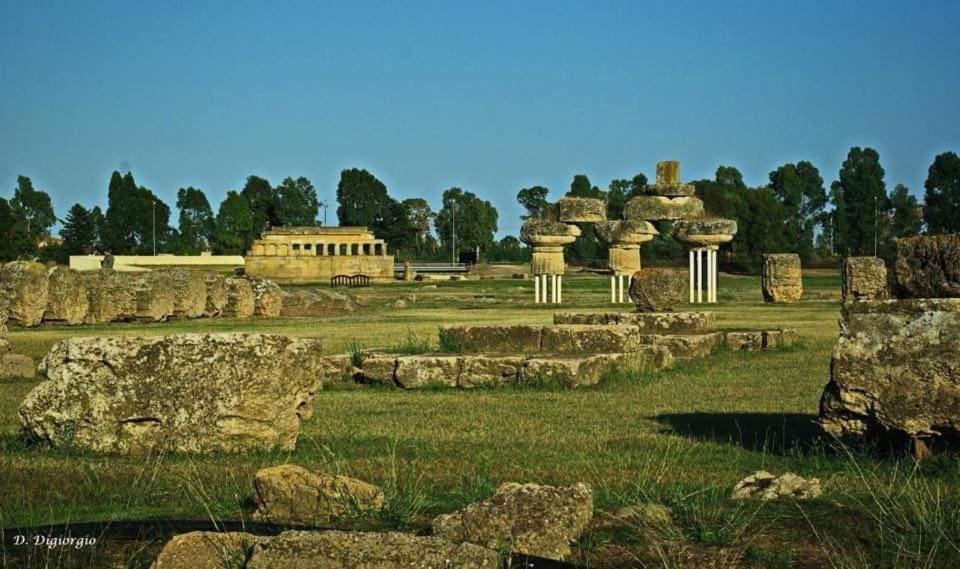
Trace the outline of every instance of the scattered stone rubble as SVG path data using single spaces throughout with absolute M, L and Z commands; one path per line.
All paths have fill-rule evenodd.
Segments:
M 960 437 L 960 298 L 953 298 L 951 275 L 960 275 L 960 255 L 953 254 L 959 238 L 955 235 L 922 237 L 899 240 L 897 246 L 896 274 L 898 298 L 886 299 L 885 278 L 881 260 L 848 259 L 844 267 L 844 302 L 842 306 L 840 334 L 832 354 L 830 381 L 824 389 L 820 404 L 820 424 L 827 433 L 842 437 L 867 438 L 878 437 L 895 440 L 912 440 L 916 455 L 924 456 L 927 440 L 942 436 Z M 918 294 L 936 294 L 940 297 L 913 298 Z
M 45 379 L 29 393 L 19 408 L 20 421 L 29 439 L 56 447 L 69 447 L 98 452 L 128 453 L 155 450 L 184 452 L 239 451 L 258 449 L 294 449 L 301 421 L 311 417 L 311 398 L 331 376 L 339 373 L 321 353 L 319 340 L 255 334 L 184 334 L 156 337 L 105 337 L 73 338 L 57 343 L 39 365 Z
M 771 303 L 795 303 L 801 300 L 803 292 L 801 262 L 798 254 L 764 254 L 762 258 L 762 290 L 765 301 Z
M 362 516 L 380 511 L 384 503 L 384 494 L 381 489 L 363 481 L 340 475 L 334 476 L 314 472 L 297 465 L 287 464 L 257 470 L 254 481 L 257 508 L 254 519 L 283 524 L 326 525 L 340 518 Z
M 780 476 L 776 476 L 766 471 L 757 471 L 736 484 L 731 495 L 732 499 L 751 499 L 756 498 L 764 501 L 768 501 L 783 498 L 790 498 L 801 500 L 815 499 L 823 495 L 819 479 L 815 478 L 806 479 L 793 473 L 786 473 Z

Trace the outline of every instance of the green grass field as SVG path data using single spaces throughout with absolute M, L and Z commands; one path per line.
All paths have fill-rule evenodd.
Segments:
M 805 277 L 806 299 L 796 306 L 764 305 L 756 277 L 720 276 L 719 323 L 726 327 L 793 327 L 802 337 L 800 345 L 773 353 L 721 353 L 665 372 L 610 377 L 597 387 L 572 390 L 519 387 L 500 389 L 402 391 L 388 388 L 348 387 L 325 390 L 314 400 L 314 417 L 303 426 L 296 452 L 232 456 L 99 456 L 27 447 L 20 437 L 17 406 L 36 381 L 9 378 L 0 380 L 0 527 L 100 520 L 167 518 L 242 519 L 251 511 L 253 473 L 260 467 L 291 461 L 318 470 L 344 473 L 382 486 L 388 494 L 388 506 L 379 520 L 354 523 L 419 531 L 428 528 L 431 517 L 487 496 L 503 481 L 591 484 L 599 510 L 646 501 L 671 506 L 676 526 L 666 536 L 644 529 L 591 532 L 581 540 L 576 561 L 590 566 L 923 567 L 960 566 L 960 460 L 947 452 L 919 465 L 907 456 L 875 454 L 864 448 L 850 449 L 820 438 L 815 424 L 820 393 L 828 379 L 830 351 L 838 333 L 839 277 L 825 271 Z M 486 280 L 441 284 L 434 290 L 417 283 L 380 286 L 359 292 L 366 305 L 348 318 L 239 321 L 222 319 L 11 331 L 13 349 L 39 360 L 54 342 L 69 336 L 233 331 L 270 332 L 323 338 L 327 353 L 341 353 L 352 340 L 369 347 L 394 347 L 412 336 L 435 341 L 439 323 L 549 323 L 555 308 L 532 306 L 532 281 Z M 735 482 L 758 469 L 820 478 L 826 495 L 818 501 L 762 503 L 729 500 Z M 602 277 L 570 278 L 565 281 L 563 310 L 607 311 L 608 281 Z M 148 549 L 123 554 L 131 565 L 149 564 Z M 387 308 L 393 300 L 413 294 L 405 309 Z

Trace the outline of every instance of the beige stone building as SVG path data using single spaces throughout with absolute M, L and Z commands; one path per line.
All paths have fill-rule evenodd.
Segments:
M 386 281 L 394 279 L 394 257 L 388 254 L 386 244 L 365 227 L 280 227 L 269 231 L 253 243 L 245 258 L 246 274 L 283 282 L 322 282 L 339 275 L 365 275 L 376 281 Z

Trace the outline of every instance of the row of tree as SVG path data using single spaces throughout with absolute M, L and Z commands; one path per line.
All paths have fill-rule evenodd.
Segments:
M 960 159 L 953 151 L 937 155 L 930 167 L 925 185 L 924 204 L 920 205 L 905 185 L 898 185 L 888 194 L 879 155 L 874 149 L 853 147 L 828 191 L 817 167 L 807 161 L 785 164 L 768 174 L 769 183 L 760 187 L 748 187 L 736 167 L 720 165 L 713 178 L 692 181 L 709 214 L 737 220 L 739 231 L 732 243 L 724 247 L 727 260 L 745 269 L 756 269 L 763 253 L 797 252 L 806 264 L 813 261 L 831 261 L 846 255 L 878 255 L 890 259 L 895 238 L 920 234 L 924 230 L 931 234 L 960 232 Z M 625 201 L 643 193 L 649 180 L 641 173 L 630 179 L 613 179 L 605 191 L 593 185 L 585 175 L 575 175 L 566 196 L 606 199 L 609 219 L 620 219 Z M 657 222 L 660 235 L 643 247 L 643 258 L 657 262 L 678 261 L 685 247 L 673 238 L 671 222 Z M 607 245 L 598 240 L 591 224 L 582 224 L 582 236 L 569 249 L 569 259 L 585 261 L 605 258 Z M 527 217 L 543 216 L 549 203 L 547 187 L 535 186 L 518 191 L 517 200 L 527 211 Z

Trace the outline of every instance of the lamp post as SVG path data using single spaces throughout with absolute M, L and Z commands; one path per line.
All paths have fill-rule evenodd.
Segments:
M 456 265 L 456 202 L 454 198 L 451 198 L 449 202 L 451 207 L 452 235 L 451 258 L 451 263 Z
M 155 199 L 152 203 L 152 226 L 153 256 L 156 256 L 156 218 L 155 209 L 156 203 Z

